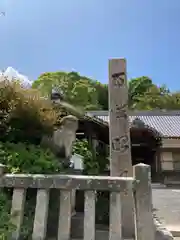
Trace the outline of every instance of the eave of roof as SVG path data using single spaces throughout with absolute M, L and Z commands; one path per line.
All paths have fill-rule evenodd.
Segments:
M 154 111 L 129 111 L 129 119 L 130 125 L 131 125 L 133 121 L 137 118 L 144 122 L 145 125 L 152 129 L 154 129 L 164 138 L 180 138 L 180 111 L 164 111 L 156 110 Z M 105 125 L 109 125 L 109 115 L 108 111 L 89 111 L 85 114 L 98 123 L 100 123 Z

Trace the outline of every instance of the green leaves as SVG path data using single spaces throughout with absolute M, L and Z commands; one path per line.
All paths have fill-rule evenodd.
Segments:
M 6 194 L 1 191 L 0 194 L 0 240 L 6 240 L 11 239 L 12 233 L 15 229 L 15 227 L 11 222 L 11 214 L 10 216 L 9 211 L 11 206 L 11 202 L 8 198 Z
M 61 165 L 52 152 L 43 149 L 39 146 L 31 145 L 32 144 L 17 143 L 17 144 L 9 142 L 5 142 L 7 143 L 0 143 L 0 163 L 1 163 L 7 166 L 9 172 L 14 173 L 16 172 L 21 173 L 53 173 L 60 172 L 62 169 Z
M 180 109 L 180 94 L 177 92 L 170 92 L 170 91 L 165 85 L 157 86 L 157 85 L 153 83 L 151 79 L 147 77 L 141 77 L 139 78 L 131 79 L 128 84 L 129 86 L 129 108 L 135 110 L 150 110 L 157 109 L 172 110 L 176 110 Z
M 43 134 L 49 134 L 53 132 L 54 126 L 57 122 L 58 116 L 56 112 L 53 108 L 51 101 L 47 99 L 42 98 L 40 91 L 33 89 L 25 89 L 21 87 L 18 83 L 13 83 L 6 81 L 0 81 L 0 139 L 4 141 L 5 139 L 9 141 L 28 141 L 36 144 L 40 141 Z
M 40 89 L 41 92 L 46 95 L 50 95 L 52 88 L 60 92 L 64 95 L 65 101 L 77 107 L 79 106 L 82 110 L 108 110 L 108 84 L 102 84 L 89 78 L 80 75 L 76 72 L 53 72 L 51 73 L 44 73 L 33 83 L 33 87 Z M 129 94 L 129 108 L 132 109 L 142 110 L 163 109 L 180 109 L 180 92 L 172 92 L 164 85 L 158 86 L 152 82 L 151 78 L 144 76 L 141 77 L 132 79 L 128 82 Z
M 97 160 L 94 158 L 93 157 L 92 149 L 91 149 L 87 140 L 85 139 L 81 140 L 76 140 L 73 147 L 73 154 L 75 153 L 80 155 L 83 156 L 84 169 L 85 173 L 90 175 L 93 174 L 98 174 L 98 171 L 99 169 Z
M 107 106 L 108 101 L 107 86 L 100 83 L 89 78 L 80 75 L 76 72 L 68 72 L 70 73 L 62 72 L 54 72 L 50 73 L 44 73 L 34 82 L 32 87 L 40 90 L 44 96 L 50 96 L 52 89 L 60 93 L 64 96 L 64 100 L 72 104 L 77 107 L 80 107 L 85 110 L 91 110 L 104 109 L 104 106 L 108 107 Z

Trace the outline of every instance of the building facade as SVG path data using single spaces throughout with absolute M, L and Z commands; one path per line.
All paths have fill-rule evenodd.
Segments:
M 139 111 L 129 112 L 129 120 L 131 140 L 132 164 L 136 164 L 142 162 L 151 165 L 152 171 L 152 176 L 155 181 L 162 181 L 168 184 L 175 183 L 180 183 L 180 111 L 161 111 Z M 109 140 L 109 116 L 108 111 L 87 111 L 87 116 L 93 119 L 93 129 L 91 129 L 91 133 L 94 132 L 94 139 L 99 140 L 108 144 Z

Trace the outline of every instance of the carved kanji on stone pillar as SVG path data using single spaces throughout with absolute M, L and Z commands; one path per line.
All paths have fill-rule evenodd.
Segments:
M 109 138 L 110 146 L 110 171 L 112 176 L 121 176 L 125 177 L 128 176 L 132 176 L 131 148 L 130 145 L 130 135 L 128 117 L 127 110 L 128 112 L 128 93 L 126 73 L 126 61 L 123 59 L 113 59 L 109 61 L 109 115 L 110 119 L 109 132 L 110 140 Z M 127 192 L 126 196 L 121 194 L 122 204 L 122 234 L 124 238 L 133 238 L 134 232 L 133 207 L 133 200 L 132 193 Z
M 128 137 L 126 136 L 120 136 L 122 137 L 117 137 L 112 139 L 112 150 L 114 151 L 118 151 L 122 153 L 126 152 L 129 148 L 129 146 Z
M 122 87 L 125 83 L 125 73 L 123 72 L 119 72 L 121 73 L 113 73 L 112 75 L 113 85 L 116 87 Z

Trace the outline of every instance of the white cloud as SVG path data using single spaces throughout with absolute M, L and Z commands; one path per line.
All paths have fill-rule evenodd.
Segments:
M 30 87 L 32 85 L 32 81 L 29 80 L 27 76 L 20 74 L 18 71 L 11 67 L 8 67 L 4 72 L 3 70 L 3 75 L 7 77 L 9 81 L 10 80 L 11 81 L 16 80 L 20 80 L 22 82 L 23 86 L 28 87 Z M 0 75 L 2 75 L 2 71 L 1 70 Z

